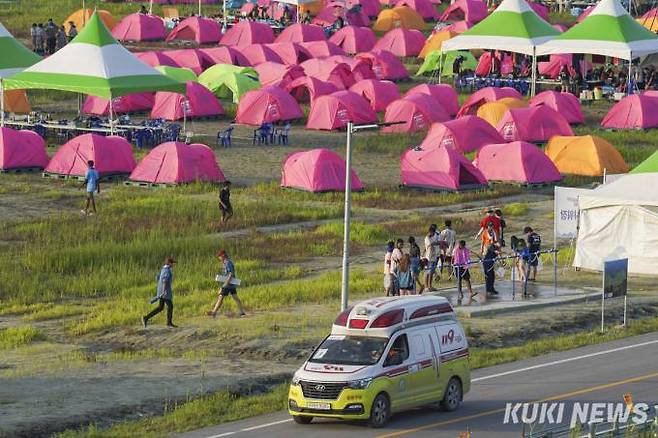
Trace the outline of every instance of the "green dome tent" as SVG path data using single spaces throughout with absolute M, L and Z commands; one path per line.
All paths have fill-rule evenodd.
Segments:
M 633 169 L 629 172 L 632 174 L 643 173 L 658 173 L 658 149 L 653 154 Z
M 462 70 L 474 70 L 477 66 L 477 60 L 470 51 L 454 51 L 442 53 L 438 50 L 435 50 L 427 55 L 423 63 L 416 74 L 417 76 L 439 70 L 440 63 L 440 59 L 443 58 L 441 73 L 442 77 L 452 76 L 453 72 L 452 67 L 455 60 L 458 56 L 463 56 L 465 59 L 461 65 Z
M 198 82 L 198 78 L 196 74 L 189 68 L 182 68 L 167 66 L 156 66 L 155 69 L 166 76 L 179 82 L 187 83 L 188 81 Z
M 211 91 L 219 98 L 231 98 L 234 103 L 238 103 L 241 96 L 247 92 L 261 87 L 261 83 L 257 80 L 258 74 L 254 69 L 249 67 L 240 67 L 227 64 L 218 64 L 203 72 L 199 77 L 199 82 Z

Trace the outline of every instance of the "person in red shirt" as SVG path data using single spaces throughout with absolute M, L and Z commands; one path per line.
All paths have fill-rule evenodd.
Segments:
M 494 230 L 497 236 L 500 236 L 501 228 L 501 223 L 500 218 L 497 217 L 493 209 L 489 209 L 486 216 L 481 220 L 480 224 L 480 228 L 476 236 L 476 239 L 480 238 L 481 234 L 487 229 L 487 225 L 490 221 L 493 224 Z

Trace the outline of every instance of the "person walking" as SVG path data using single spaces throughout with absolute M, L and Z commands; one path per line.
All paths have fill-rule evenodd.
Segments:
M 408 239 L 410 250 L 409 248 L 410 263 L 412 274 L 414 281 L 414 289 L 419 288 L 417 289 L 422 290 L 422 284 L 420 281 L 420 265 L 421 253 L 420 248 L 417 244 L 414 237 L 410 236 Z
M 486 230 L 482 233 L 481 240 L 481 244 L 480 253 L 482 256 L 490 245 L 498 245 L 499 241 L 498 236 L 494 228 L 493 222 L 488 222 Z
M 393 241 L 388 241 L 386 251 L 384 259 L 384 278 L 383 282 L 384 292 L 387 296 L 392 296 L 395 290 L 394 281 L 395 283 L 394 277 L 395 278 L 392 267 L 392 255 L 395 248 L 395 245 Z
M 528 276 L 528 281 L 536 282 L 537 268 L 539 263 L 541 247 L 541 238 L 539 234 L 535 232 L 531 227 L 527 226 L 523 230 L 526 237 L 529 253 L 529 260 L 528 264 L 529 266 L 527 274 Z
M 500 228 L 498 236 L 499 242 L 499 246 L 503 249 L 506 245 L 504 235 L 506 227 L 506 222 L 503 217 L 503 214 L 501 209 L 495 209 L 494 211 L 494 215 L 498 220 L 500 224 Z
M 424 256 L 428 261 L 428 267 L 425 272 L 424 285 L 424 291 L 431 291 L 433 279 L 437 266 L 437 262 L 439 254 L 438 251 L 438 247 L 440 242 L 436 227 L 433 223 L 429 228 L 424 240 L 425 248 Z
M 415 283 L 412 272 L 410 258 L 409 254 L 404 254 L 397 267 L 395 273 L 398 281 L 400 294 L 404 296 L 409 295 L 415 295 Z
M 94 193 L 100 194 L 100 177 L 99 173 L 95 168 L 95 164 L 93 160 L 88 160 L 88 168 L 85 175 L 85 178 L 80 187 L 80 190 L 86 186 L 86 203 L 85 208 L 80 212 L 85 215 L 92 214 L 92 215 L 97 213 Z M 92 213 L 88 212 L 90 207 L 92 208 Z
M 451 227 L 452 223 L 451 220 L 446 220 L 444 223 L 445 227 L 439 235 L 439 239 L 443 244 L 440 255 L 440 274 L 443 275 L 444 265 L 448 265 L 452 264 L 452 256 L 456 243 L 456 233 Z M 448 279 L 449 281 L 452 277 L 452 271 Z
M 499 294 L 495 287 L 495 268 L 496 260 L 499 254 L 499 252 L 494 244 L 488 246 L 484 255 L 482 259 L 483 268 L 485 276 L 486 294 L 497 295 Z
M 167 307 L 167 327 L 176 328 L 177 326 L 173 324 L 173 266 L 176 262 L 172 256 L 167 256 L 164 261 L 164 265 L 156 278 L 157 284 L 157 290 L 156 297 L 150 302 L 152 303 L 159 302 L 158 307 L 156 308 L 146 315 L 142 317 L 142 325 L 145 329 L 150 319 L 161 312 L 162 312 L 165 306 Z
M 471 251 L 466 247 L 466 243 L 464 240 L 460 240 L 458 245 L 455 249 L 453 256 L 454 275 L 455 275 L 457 279 L 458 301 L 458 305 L 462 304 L 463 299 L 462 282 L 465 282 L 469 293 L 469 299 L 466 305 L 471 305 L 473 300 L 477 293 L 472 290 L 472 285 L 471 285 L 469 268 L 471 260 L 470 259 L 470 255 Z
M 221 225 L 226 224 L 229 219 L 233 216 L 233 210 L 230 199 L 230 192 L 231 182 L 227 180 L 224 182 L 219 194 L 219 207 L 221 214 Z
M 487 215 L 481 220 L 480 225 L 480 229 L 476 235 L 476 239 L 480 238 L 481 235 L 487 230 L 487 226 L 489 222 L 493 223 L 494 229 L 497 235 L 500 235 L 500 230 L 501 226 L 499 218 L 496 217 L 494 209 L 487 209 Z
M 240 317 L 247 316 L 241 301 L 237 295 L 237 288 L 233 281 L 237 278 L 235 272 L 235 267 L 233 262 L 226 251 L 222 249 L 217 254 L 217 256 L 223 265 L 223 274 L 224 280 L 219 292 L 219 297 L 212 310 L 207 313 L 209 316 L 216 317 L 217 313 L 223 304 L 224 298 L 230 295 L 235 302 L 240 313 Z

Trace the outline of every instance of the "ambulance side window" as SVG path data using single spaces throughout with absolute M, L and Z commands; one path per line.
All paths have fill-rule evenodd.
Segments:
M 396 338 L 390 348 L 386 359 L 384 363 L 384 367 L 398 365 L 402 364 L 409 356 L 409 348 L 406 333 Z
M 426 353 L 423 339 L 422 334 L 419 333 L 412 336 L 411 340 L 411 344 L 415 355 L 421 357 L 426 355 Z

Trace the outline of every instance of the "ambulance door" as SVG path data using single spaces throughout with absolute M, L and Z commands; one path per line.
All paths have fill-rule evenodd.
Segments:
M 440 360 L 440 373 L 439 384 L 443 391 L 449 380 L 452 376 L 457 375 L 463 378 L 464 371 L 459 364 L 459 360 L 468 355 L 466 338 L 459 324 L 455 322 L 452 322 L 435 326 L 439 348 Z
M 413 362 L 409 369 L 409 389 L 412 403 L 415 405 L 423 405 L 436 400 L 436 396 L 438 381 L 438 369 L 436 366 L 438 363 L 438 358 L 432 352 L 432 329 L 421 329 L 409 333 L 410 347 L 413 357 Z
M 403 333 L 394 338 L 387 351 L 383 365 L 384 376 L 390 380 L 388 391 L 391 401 L 391 407 L 394 411 L 404 407 L 408 407 L 411 403 L 411 397 L 409 385 L 409 369 L 413 359 L 409 346 L 408 335 Z

